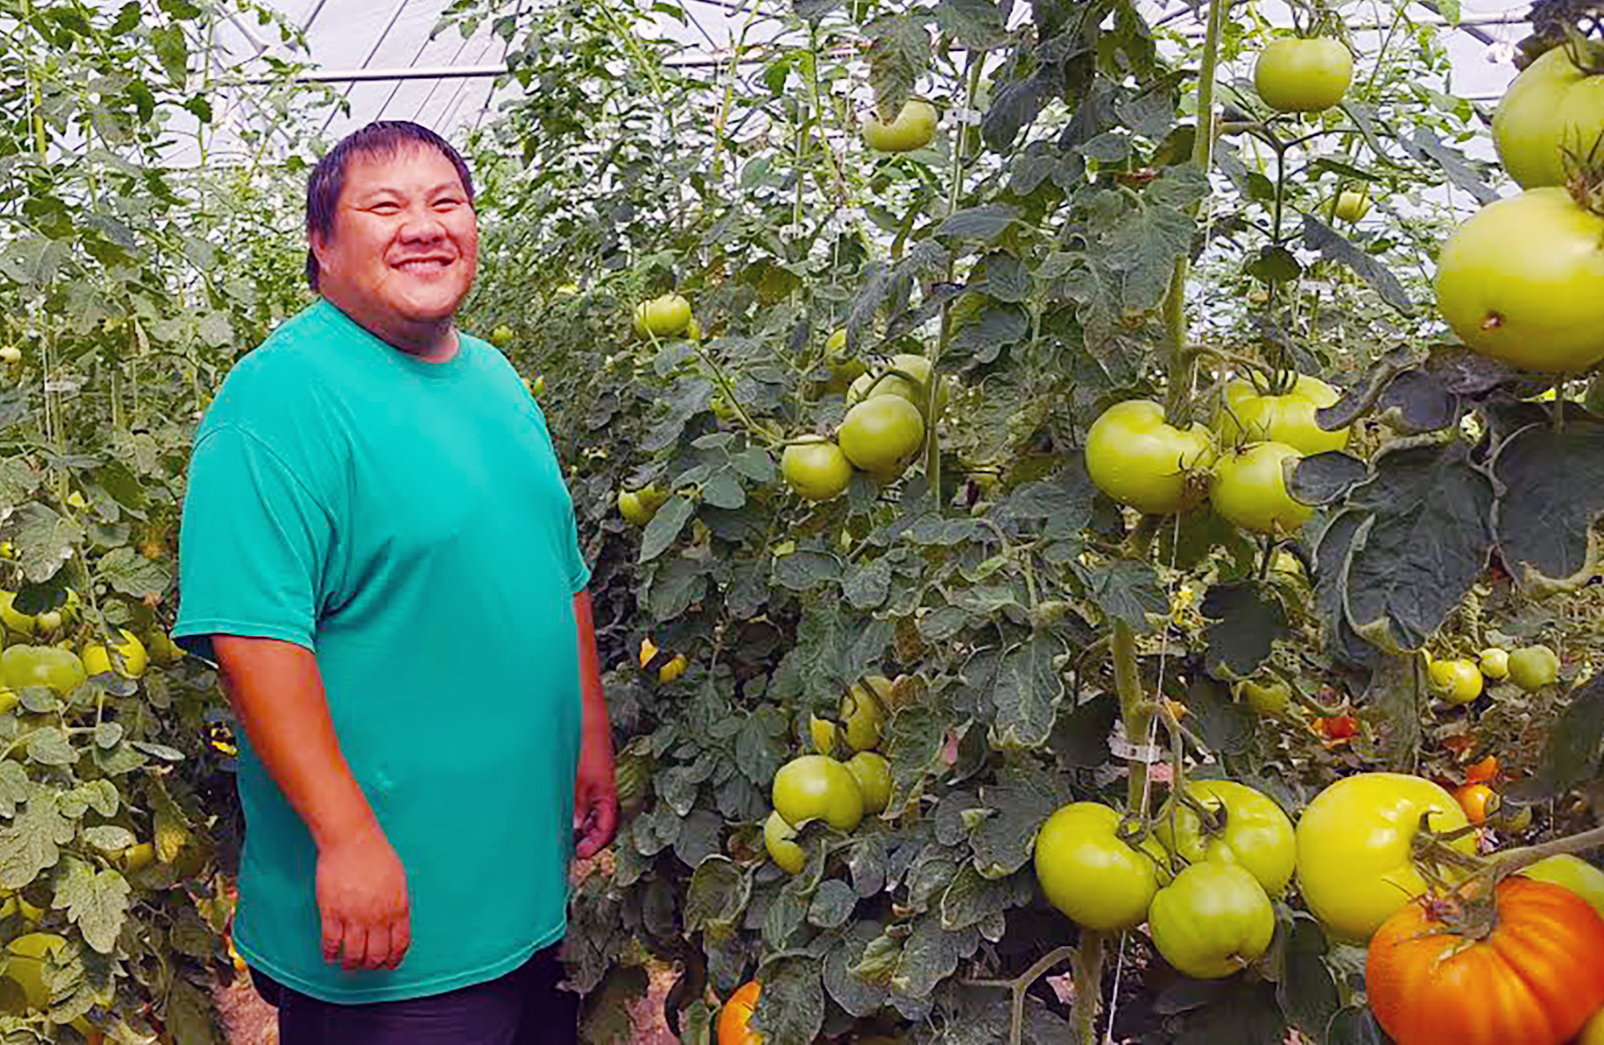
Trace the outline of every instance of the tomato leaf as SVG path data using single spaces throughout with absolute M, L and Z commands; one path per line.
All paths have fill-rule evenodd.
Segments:
M 632 1010 L 647 993 L 649 982 L 646 970 L 641 966 L 620 964 L 612 967 L 586 998 L 581 1018 L 582 1040 L 589 1042 L 605 1042 L 628 1041 L 634 1034 L 634 1022 Z
M 1273 587 L 1256 582 L 1237 582 L 1213 586 L 1204 597 L 1201 614 L 1212 621 L 1205 630 L 1208 671 L 1221 678 L 1245 678 L 1251 676 L 1270 655 L 1274 642 L 1289 635 L 1289 627 L 1285 610 Z
M 950 240 L 965 241 L 993 242 L 1012 226 L 1018 217 L 1018 211 L 1014 207 L 1003 204 L 986 204 L 956 212 L 947 217 L 935 231 L 934 235 Z
M 1323 259 L 1344 264 L 1369 285 L 1385 303 L 1404 315 L 1413 315 L 1414 305 L 1402 284 L 1384 263 L 1357 247 L 1311 213 L 1303 216 L 1303 241 L 1305 246 L 1320 253 Z
M 1370 473 L 1368 463 L 1341 451 L 1327 451 L 1303 457 L 1294 468 L 1287 492 L 1296 500 L 1306 505 L 1319 506 L 1337 502 Z
M 110 954 L 127 917 L 130 886 L 119 871 L 108 869 L 97 872 L 88 864 L 78 860 L 70 860 L 65 874 L 57 880 L 54 902 L 56 908 L 66 910 L 70 921 L 77 924 L 87 943 L 100 954 Z
M 65 562 L 72 557 L 75 544 L 86 537 L 86 532 L 80 524 L 62 516 L 46 505 L 35 501 L 24 505 L 14 513 L 12 520 L 15 530 L 13 541 L 20 564 L 27 579 L 39 583 L 50 580 Z
M 1286 934 L 1283 974 L 1277 988 L 1277 997 L 1281 1007 L 1298 1029 L 1316 1041 L 1324 1041 L 1326 1028 L 1340 1007 L 1341 1002 L 1336 983 L 1324 959 L 1327 945 L 1325 935 L 1316 921 L 1306 916 L 1294 915 L 1290 932 Z
M 1429 160 L 1440 168 L 1454 184 L 1470 193 L 1480 205 L 1485 206 L 1498 200 L 1499 194 L 1483 180 L 1463 154 L 1444 145 L 1430 126 L 1423 122 L 1417 124 L 1411 137 L 1399 135 L 1396 139 L 1400 145 L 1418 159 Z
M 1109 619 L 1123 621 L 1139 634 L 1152 630 L 1148 614 L 1167 616 L 1168 600 L 1159 585 L 1156 571 L 1151 563 L 1129 560 L 1120 560 L 1116 562 L 1087 567 L 1076 564 L 1075 569 L 1088 590 L 1088 594 Z
M 823 1025 L 825 1008 L 822 982 L 823 962 L 815 958 L 798 956 L 780 956 L 767 962 L 760 973 L 763 988 L 748 1027 L 765 1035 L 764 1041 L 780 1045 L 809 1045 L 816 1040 Z
M 1005 28 L 1002 14 L 994 0 L 938 0 L 934 13 L 938 26 L 966 51 L 987 51 L 1008 43 L 1009 36 Z
M 73 823 L 61 815 L 58 806 L 58 796 L 52 791 L 37 789 L 28 794 L 25 810 L 15 816 L 11 825 L 0 830 L 0 888 L 17 889 L 30 884 L 42 871 L 55 866 L 60 856 L 59 846 L 71 843 L 75 832 Z
M 885 123 L 896 119 L 919 76 L 926 72 L 932 59 L 931 41 L 922 20 L 910 14 L 881 18 L 865 30 L 869 38 L 870 83 L 874 91 L 877 113 Z
M 1346 503 L 1370 515 L 1354 532 L 1341 582 L 1345 614 L 1355 631 L 1380 648 L 1419 649 L 1455 609 L 1487 564 L 1493 545 L 1491 519 L 1494 495 L 1490 479 L 1470 461 L 1470 446 L 1458 441 L 1440 446 L 1410 446 L 1381 452 L 1372 464 L 1372 477 L 1352 491 Z
M 643 531 L 638 560 L 641 564 L 650 562 L 669 548 L 678 537 L 684 526 L 695 514 L 695 503 L 684 496 L 675 495 L 662 505 Z
M 682 823 L 678 834 L 673 843 L 675 854 L 687 867 L 696 868 L 708 857 L 718 853 L 724 824 L 722 818 L 712 810 L 698 809 L 691 812 Z
M 827 879 L 820 884 L 811 901 L 807 917 L 808 923 L 820 928 L 831 929 L 840 927 L 850 918 L 857 904 L 858 896 L 851 886 L 839 879 Z
M 849 1014 L 859 1018 L 873 1015 L 884 1005 L 888 991 L 884 984 L 875 984 L 852 972 L 853 966 L 863 958 L 865 950 L 871 943 L 881 938 L 881 930 L 877 921 L 865 920 L 851 924 L 826 955 L 822 979 L 829 996 Z
M 1233 701 L 1229 690 L 1225 685 L 1203 673 L 1198 673 L 1188 690 L 1186 704 L 1193 716 L 1198 734 L 1214 751 L 1226 754 L 1241 754 L 1251 748 L 1256 730 L 1256 717 L 1251 708 Z
M 1061 675 L 1053 666 L 1053 658 L 1061 651 L 1062 645 L 1049 634 L 1035 632 L 1030 639 L 1011 649 L 1003 656 L 991 681 L 990 698 L 995 710 L 990 737 L 993 746 L 1001 750 L 1034 750 L 1044 745 L 1054 724 L 1054 710 L 1062 696 L 1064 687 Z
M 970 838 L 973 855 L 970 865 L 986 879 L 999 879 L 1014 874 L 1029 862 L 1033 854 L 1035 837 L 1043 822 L 1072 796 L 1065 780 L 1030 763 L 1011 762 L 1003 772 L 998 783 L 981 788 L 981 801 L 993 812 L 976 826 Z
M 1340 1010 L 1332 1020 L 1325 1036 L 1322 1040 L 1322 1045 L 1391 1045 L 1391 1040 L 1378 1025 L 1368 1007 L 1350 1007 Z
M 941 898 L 939 908 L 942 927 L 951 932 L 979 925 L 990 917 L 1030 903 L 1037 892 L 1033 872 L 1023 871 L 1000 878 L 985 878 L 971 863 L 962 866 Z
M 1118 701 L 1112 694 L 1102 693 L 1067 712 L 1061 707 L 1047 744 L 1057 757 L 1060 766 L 1065 769 L 1094 768 L 1105 764 L 1110 758 L 1108 739 L 1120 714 Z
M 1604 423 L 1568 421 L 1563 430 L 1534 425 L 1513 435 L 1498 447 L 1491 466 L 1494 476 L 1503 487 L 1496 510 L 1498 548 L 1505 565 L 1516 578 L 1543 585 L 1567 586 L 1581 583 L 1591 576 L 1598 554 L 1590 528 L 1604 513 Z
M 1379 749 L 1388 768 L 1400 772 L 1412 772 L 1418 763 L 1421 734 L 1422 670 L 1415 656 L 1405 655 L 1379 657 L 1360 701 L 1367 708 L 1366 718 L 1377 724 L 1380 732 Z
M 713 926 L 734 926 L 744 911 L 751 894 L 751 876 L 743 872 L 727 857 L 715 855 L 701 862 L 696 868 L 686 892 L 684 914 L 685 932 L 694 932 Z
M 946 932 L 941 926 L 939 917 L 932 912 L 921 917 L 916 921 L 912 932 L 904 943 L 891 977 L 891 1004 L 908 1019 L 919 1019 L 930 1010 L 930 994 L 938 984 L 956 971 L 960 956 L 960 934 Z M 976 936 L 973 929 L 961 931 Z

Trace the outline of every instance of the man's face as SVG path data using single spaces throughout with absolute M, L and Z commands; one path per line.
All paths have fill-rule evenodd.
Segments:
M 331 238 L 313 237 L 312 246 L 319 263 L 319 283 L 323 294 L 364 325 L 381 332 L 433 325 L 449 318 L 470 289 L 477 265 L 477 229 L 475 212 L 452 162 L 432 147 L 404 147 L 392 155 L 354 154 L 348 159 Z

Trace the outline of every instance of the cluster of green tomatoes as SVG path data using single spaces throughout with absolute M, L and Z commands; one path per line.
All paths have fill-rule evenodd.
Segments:
M 781 472 L 790 488 L 804 499 L 819 502 L 831 500 L 847 490 L 855 471 L 863 471 L 883 484 L 897 480 L 925 446 L 930 402 L 931 365 L 927 357 L 911 354 L 894 355 L 887 367 L 857 375 L 846 390 L 847 412 L 831 438 L 814 435 L 791 441 L 782 452 Z M 831 336 L 826 347 L 833 357 L 845 347 L 846 332 L 842 329 Z M 945 381 L 937 389 L 933 410 L 938 417 L 947 403 Z
M 1539 644 L 1510 650 L 1499 647 L 1490 647 L 1480 652 L 1476 659 L 1460 658 L 1434 659 L 1428 651 L 1424 653 L 1432 688 L 1450 705 L 1469 704 L 1484 692 L 1484 679 L 1496 682 L 1507 680 L 1527 692 L 1538 690 L 1555 682 L 1558 676 L 1559 662 L 1557 654 L 1547 645 Z
M 1261 386 L 1241 377 L 1228 382 L 1212 427 L 1197 422 L 1184 429 L 1167 423 L 1161 404 L 1148 400 L 1127 400 L 1105 409 L 1089 430 L 1084 451 L 1089 475 L 1095 484 L 1116 501 L 1147 514 L 1170 514 L 1197 506 L 1206 496 L 1218 514 L 1239 528 L 1258 533 L 1283 536 L 1295 532 L 1310 516 L 1313 510 L 1290 497 L 1285 478 L 1303 456 L 1346 447 L 1349 429 L 1326 430 L 1317 424 L 1316 412 L 1339 401 L 1337 390 L 1309 375 L 1280 373 Z
M 806 864 L 806 852 L 796 840 L 797 830 L 810 821 L 821 820 L 837 831 L 852 832 L 866 816 L 882 813 L 890 800 L 892 781 L 889 761 L 877 751 L 888 712 L 894 710 L 894 683 L 882 675 L 870 675 L 850 687 L 840 703 L 839 721 L 812 716 L 809 735 L 816 752 L 795 757 L 778 770 L 772 782 L 772 811 L 764 825 L 765 848 L 775 864 L 790 874 L 798 874 Z

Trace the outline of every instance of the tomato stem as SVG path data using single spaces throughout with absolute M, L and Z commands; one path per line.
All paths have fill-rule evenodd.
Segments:
M 1074 978 L 1076 990 L 1071 1016 L 1073 1040 L 1081 1045 L 1098 1045 L 1099 1039 L 1096 1030 L 1096 1017 L 1101 997 L 1102 970 L 1104 959 L 1104 933 L 1082 928 L 1079 947 L 1074 958 Z M 1016 1007 L 1016 1018 L 1021 1014 Z
M 1558 855 L 1572 855 L 1597 850 L 1604 849 L 1604 826 L 1536 845 L 1509 850 L 1494 858 L 1476 878 L 1489 877 L 1495 883 L 1520 870 L 1547 858 Z

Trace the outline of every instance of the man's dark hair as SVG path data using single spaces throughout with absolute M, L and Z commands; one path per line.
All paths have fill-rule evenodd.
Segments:
M 433 148 L 447 158 L 455 168 L 471 205 L 474 199 L 474 186 L 467 164 L 459 153 L 442 137 L 430 129 L 409 121 L 375 121 L 349 134 L 330 150 L 314 167 L 307 184 L 306 207 L 306 229 L 309 240 L 315 234 L 326 241 L 332 237 L 338 203 L 342 192 L 349 160 L 355 154 L 390 157 L 406 148 L 419 147 Z M 313 291 L 319 290 L 319 265 L 309 243 L 306 268 L 307 277 Z

